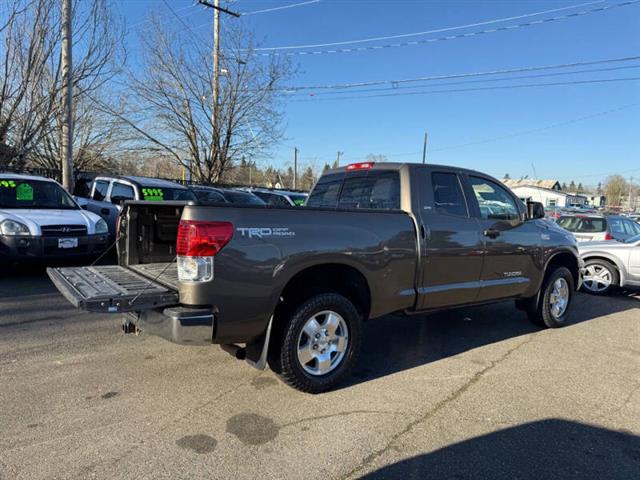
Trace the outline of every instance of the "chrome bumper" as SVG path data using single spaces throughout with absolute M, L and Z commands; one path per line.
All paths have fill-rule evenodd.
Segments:
M 182 307 L 169 307 L 159 310 L 148 310 L 138 313 L 131 313 L 126 315 L 123 321 L 123 328 L 125 332 L 130 331 L 126 324 L 135 325 L 136 329 L 160 337 L 177 344 L 188 345 L 212 345 L 215 317 L 211 310 Z

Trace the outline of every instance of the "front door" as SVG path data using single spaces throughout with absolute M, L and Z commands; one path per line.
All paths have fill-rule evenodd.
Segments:
M 415 170 L 417 174 L 417 187 L 420 194 L 419 203 L 421 244 L 421 282 L 418 288 L 419 294 L 418 309 L 430 309 L 475 302 L 478 293 L 483 257 L 483 243 L 477 218 L 471 214 L 460 177 L 455 171 L 426 167 Z
M 535 223 L 526 221 L 524 205 L 504 187 L 491 179 L 480 176 L 469 175 L 467 179 L 470 193 L 475 199 L 473 206 L 479 219 L 481 233 L 484 238 L 485 254 L 478 297 L 478 301 L 482 301 L 519 296 L 531 288 L 531 283 L 539 277 L 539 267 L 536 267 L 540 243 L 540 232 Z

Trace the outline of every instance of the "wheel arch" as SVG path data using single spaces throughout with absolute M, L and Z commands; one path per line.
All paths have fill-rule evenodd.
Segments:
M 343 295 L 353 303 L 363 319 L 367 319 L 371 309 L 371 291 L 369 283 L 363 273 L 354 266 L 338 262 L 332 262 L 308 266 L 300 270 L 290 277 L 282 289 L 274 313 L 274 319 L 281 318 L 283 313 L 291 311 L 296 305 L 317 293 L 334 292 Z
M 546 261 L 543 276 L 545 279 L 555 267 L 561 266 L 567 268 L 572 274 L 576 288 L 579 285 L 580 271 L 579 259 L 574 252 L 567 250 L 560 250 L 551 255 Z
M 585 262 L 591 260 L 604 260 L 613 265 L 616 269 L 618 274 L 619 282 L 620 286 L 624 286 L 625 281 L 626 277 L 626 271 L 624 267 L 620 261 L 612 255 L 608 254 L 605 252 L 596 252 L 598 251 L 590 253 L 581 255 L 581 257 Z

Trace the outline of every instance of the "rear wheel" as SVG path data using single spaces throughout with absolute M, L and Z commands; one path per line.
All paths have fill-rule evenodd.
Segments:
M 543 284 L 537 307 L 531 309 L 527 312 L 530 320 L 537 325 L 553 328 L 557 328 L 566 325 L 569 316 L 574 293 L 574 281 L 572 273 L 566 267 L 558 267 L 547 275 Z
M 595 295 L 604 295 L 610 293 L 619 283 L 619 276 L 616 268 L 612 263 L 602 259 L 592 259 L 585 262 L 585 273 L 583 277 L 583 290 L 588 293 Z
M 288 318 L 284 319 L 273 342 L 270 346 L 269 365 L 285 383 L 301 391 L 312 393 L 319 393 L 332 389 L 349 375 L 360 348 L 361 332 L 361 319 L 355 307 L 347 298 L 335 293 L 323 293 L 312 297 L 301 304 Z

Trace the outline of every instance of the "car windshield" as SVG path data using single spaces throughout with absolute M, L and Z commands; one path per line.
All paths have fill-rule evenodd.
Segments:
M 141 187 L 142 199 L 146 201 L 197 201 L 197 197 L 191 190 L 175 188 L 153 187 L 145 187 Z
M 582 233 L 597 233 L 606 231 L 607 227 L 606 219 L 599 217 L 566 216 L 563 216 L 558 219 L 557 223 L 563 228 L 571 232 Z
M 234 190 L 226 190 L 222 192 L 227 201 L 236 204 L 253 205 L 266 205 L 266 203 L 255 195 L 251 193 Z
M 0 208 L 13 209 L 63 209 L 74 210 L 79 208 L 70 195 L 61 187 L 57 183 L 50 181 L 46 181 L 15 178 L 4 178 L 0 180 Z
M 628 239 L 624 240 L 624 243 L 631 244 L 635 243 L 640 242 L 640 235 L 635 235 L 635 236 L 627 238 Z

